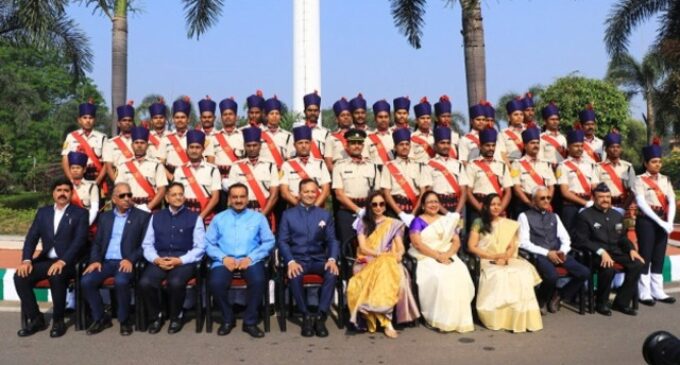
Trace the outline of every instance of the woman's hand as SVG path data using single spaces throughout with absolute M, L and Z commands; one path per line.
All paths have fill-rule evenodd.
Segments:
M 496 265 L 502 266 L 506 266 L 508 263 L 508 259 L 504 258 L 500 258 L 496 260 L 495 261 Z

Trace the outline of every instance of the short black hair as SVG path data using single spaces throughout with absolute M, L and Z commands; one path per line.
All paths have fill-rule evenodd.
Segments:
M 245 184 L 238 182 L 233 184 L 228 188 L 227 193 L 227 197 L 229 197 L 232 190 L 232 189 L 237 188 L 242 188 L 246 190 L 246 194 L 250 193 L 248 188 Z
M 316 180 L 315 180 L 311 178 L 303 178 L 299 183 L 298 189 L 301 191 L 303 186 L 309 183 L 314 183 L 318 188 L 319 186 L 319 185 Z
M 173 182 L 169 184 L 166 190 L 166 192 L 168 192 L 174 187 L 180 187 L 184 192 L 185 188 L 183 184 L 178 182 Z
M 67 178 L 63 176 L 56 179 L 52 182 L 51 188 L 51 192 L 54 192 L 57 187 L 60 186 L 64 185 L 68 185 L 71 190 L 73 190 L 73 183 Z

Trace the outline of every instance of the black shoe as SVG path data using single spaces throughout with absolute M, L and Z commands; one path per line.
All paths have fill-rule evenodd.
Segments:
M 314 331 L 317 337 L 327 337 L 329 334 L 327 329 L 325 325 L 326 319 L 327 317 L 324 315 L 322 315 L 314 321 Z
M 653 299 L 641 299 L 640 298 L 639 303 L 648 306 L 654 306 L 656 303 L 657 302 Z
M 97 334 L 108 328 L 112 327 L 112 323 L 111 319 L 105 316 L 102 318 L 92 323 L 85 333 L 88 335 L 92 335 Z
M 308 315 L 304 315 L 301 330 L 301 335 L 304 337 L 313 337 L 315 332 L 314 329 L 314 319 L 311 315 L 307 314 Z
M 674 297 L 669 296 L 663 299 L 655 299 L 656 301 L 668 304 L 673 304 L 676 302 L 676 298 Z
M 20 337 L 25 337 L 30 336 L 40 331 L 46 330 L 48 326 L 44 318 L 43 314 L 39 314 L 36 318 L 27 321 L 26 327 L 19 330 L 16 334 Z
M 218 329 L 217 331 L 217 335 L 220 336 L 225 336 L 231 333 L 231 332 L 236 325 L 233 323 L 222 323 Z
M 612 314 L 612 312 L 608 305 L 604 304 L 598 304 L 595 310 L 602 315 L 607 316 L 611 316 Z
M 547 315 L 547 310 L 546 305 L 542 305 L 541 307 L 540 305 L 540 312 L 541 316 L 543 316 Z
M 164 320 L 161 318 L 159 318 L 157 319 L 149 325 L 148 332 L 148 333 L 153 334 L 159 333 L 164 324 Z
M 50 337 L 55 338 L 57 338 L 62 336 L 66 333 L 67 329 L 67 328 L 63 320 L 58 320 L 53 322 L 52 328 L 50 332 Z
M 547 305 L 547 310 L 551 313 L 556 313 L 560 308 L 561 296 L 557 293 L 554 294 L 554 295 Z
M 171 320 L 168 329 L 168 333 L 170 334 L 174 334 L 180 331 L 183 327 L 183 323 L 182 319 L 173 319 L 175 320 Z
M 624 314 L 632 316 L 636 316 L 637 315 L 637 311 L 632 308 L 628 306 L 625 306 L 615 303 L 612 305 L 612 309 Z
M 242 330 L 250 335 L 251 337 L 256 338 L 260 338 L 264 337 L 265 333 L 256 326 L 258 325 L 243 325 L 243 326 Z
M 127 321 L 125 321 L 120 323 L 120 335 L 123 336 L 130 336 L 133 332 L 133 328 L 131 324 Z

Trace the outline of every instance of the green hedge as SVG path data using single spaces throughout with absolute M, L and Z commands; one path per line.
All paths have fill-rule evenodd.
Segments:
M 51 195 L 43 192 L 24 192 L 22 193 L 0 196 L 0 206 L 11 209 L 26 210 L 24 209 L 34 210 L 43 205 L 48 204 L 51 200 Z
M 35 209 L 25 209 L 21 210 L 5 208 L 6 207 L 0 207 L 0 234 L 10 234 L 25 235 L 27 232 L 34 218 L 35 213 Z

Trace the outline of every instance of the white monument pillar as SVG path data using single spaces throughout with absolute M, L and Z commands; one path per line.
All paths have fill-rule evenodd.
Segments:
M 320 25 L 319 0 L 293 0 L 293 7 L 293 108 L 293 112 L 302 114 L 304 109 L 303 100 L 303 96 L 316 90 L 321 94 L 320 46 Z

